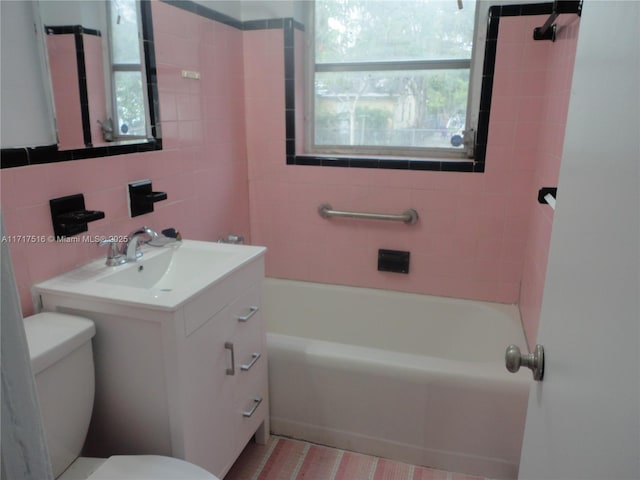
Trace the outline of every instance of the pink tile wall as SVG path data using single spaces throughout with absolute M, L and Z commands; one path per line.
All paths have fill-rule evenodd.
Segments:
M 512 303 L 518 302 L 526 252 L 529 247 L 531 210 L 536 203 L 537 144 L 542 140 L 551 141 L 543 123 L 547 110 L 536 105 L 534 98 L 547 93 L 547 74 L 551 42 L 526 47 L 513 40 L 511 34 L 502 35 L 502 21 L 501 27 L 487 155 L 487 168 L 485 174 L 335 168 L 285 165 L 283 82 L 270 77 L 282 74 L 282 33 L 274 31 L 245 32 L 245 59 L 247 107 L 247 139 L 250 174 L 251 226 L 253 242 L 267 246 L 267 276 Z M 410 207 L 420 212 L 420 222 L 413 226 L 401 224 L 344 219 L 324 220 L 317 215 L 317 207 L 327 201 L 336 209 L 398 213 Z M 407 275 L 377 272 L 377 252 L 380 247 L 411 251 L 411 272 Z M 541 17 L 522 17 L 504 22 L 507 33 L 511 28 L 530 38 L 533 26 L 539 26 Z M 268 83 L 249 72 L 259 68 L 267 54 L 273 66 Z M 302 62 L 296 61 L 297 109 L 300 105 Z M 295 32 L 296 52 L 304 51 L 303 33 Z M 297 115 L 296 134 L 300 133 L 301 116 Z M 561 136 L 553 140 L 556 149 Z
M 526 224 L 518 219 L 525 208 L 519 186 L 512 185 L 515 174 L 499 167 L 508 162 L 514 143 L 496 141 L 487 173 L 483 175 L 456 173 L 329 168 L 285 165 L 283 136 L 270 136 L 262 130 L 267 124 L 269 129 L 282 129 L 283 125 L 273 126 L 273 111 L 269 119 L 248 119 L 248 146 L 250 170 L 251 223 L 254 242 L 267 245 L 267 272 L 269 276 L 461 297 L 513 302 L 518 298 Z M 352 220 L 322 220 L 317 213 L 317 207 L 324 202 L 329 202 L 337 209 L 398 213 L 410 207 L 417 209 L 422 219 L 416 226 Z M 410 250 L 412 254 L 411 274 L 401 275 L 377 271 L 377 252 L 379 248 Z M 247 99 L 258 97 L 265 102 L 275 99 L 283 106 L 283 82 L 277 82 L 272 90 L 248 78 L 246 85 Z M 275 32 L 250 32 L 251 41 L 282 56 L 282 39 Z M 245 68 L 255 61 L 245 43 Z M 302 51 L 303 35 L 296 32 L 296 50 Z M 296 61 L 297 77 L 301 77 L 301 63 Z M 277 120 L 284 122 L 283 114 Z
M 54 92 L 54 103 L 59 141 L 59 149 L 64 150 L 84 147 L 84 142 L 78 78 L 77 58 L 74 34 L 62 34 L 60 35 L 47 35 L 47 51 L 51 74 L 52 87 Z
M 93 146 L 107 145 L 103 138 L 101 127 L 98 121 L 104 122 L 107 118 L 106 103 L 106 93 L 104 71 L 104 65 L 102 45 L 102 37 L 93 35 L 83 34 L 83 45 L 85 56 L 85 63 L 90 122 L 91 136 Z
M 556 42 L 533 42 L 514 19 L 505 20 L 505 36 L 509 41 L 508 48 L 522 53 L 521 73 L 525 78 L 531 73 L 543 83 L 544 88 L 532 89 L 529 95 L 520 99 L 518 118 L 537 119 L 527 122 L 536 133 L 535 143 L 520 145 L 516 153 L 524 158 L 533 157 L 532 172 L 533 180 L 529 195 L 536 197 L 539 188 L 557 186 L 564 138 L 579 25 L 577 16 L 563 16 L 558 19 L 558 30 Z M 553 219 L 553 211 L 550 207 L 536 203 L 531 206 L 528 241 L 524 255 L 524 263 L 519 308 L 530 349 L 536 344 Z M 562 190 L 560 186 L 559 193 L 560 202 Z
M 84 192 L 87 208 L 105 211 L 106 218 L 89 224 L 87 235 L 126 234 L 145 223 L 158 230 L 174 225 L 189 239 L 214 240 L 231 232 L 249 236 L 247 168 L 244 126 L 242 32 L 188 13 L 164 3 L 152 2 L 164 149 L 160 151 L 7 169 L 1 171 L 2 207 L 7 233 L 11 235 L 52 235 L 48 199 Z M 30 296 L 31 285 L 107 253 L 92 243 L 37 243 L 13 242 L 10 247 L 24 314 L 33 313 Z M 128 217 L 125 189 L 127 182 L 151 177 L 154 189 L 168 192 L 168 200 L 155 204 L 156 212 L 132 219 Z M 200 81 L 181 78 L 183 68 L 201 72 Z
M 153 3 L 164 151 L 3 170 L 3 209 L 9 234 L 51 234 L 48 199 L 83 190 L 89 208 L 106 210 L 107 219 L 90 224 L 90 235 L 125 233 L 145 222 L 159 228 L 175 224 L 188 238 L 213 239 L 234 231 L 251 237 L 253 243 L 267 245 L 267 272 L 268 276 L 513 303 L 519 301 L 530 344 L 535 339 L 552 217 L 550 209 L 535 203 L 539 186 L 556 185 L 578 25 L 561 30 L 557 43 L 529 41 L 531 29 L 540 23 L 541 17 L 501 18 L 485 174 L 329 168 L 285 165 L 283 32 L 279 30 L 241 31 L 181 11 L 164 3 Z M 11 245 L 24 310 L 30 314 L 30 285 L 103 254 L 93 244 L 20 244 Z M 322 220 L 317 214 L 317 206 L 328 201 L 336 208 L 397 213 L 411 206 L 420 212 L 417 226 L 352 220 Z M 126 182 L 151 177 L 156 189 L 169 192 L 169 201 L 156 204 L 156 212 L 140 219 L 128 219 L 124 187 Z M 411 273 L 407 276 L 376 271 L 378 247 L 412 251 Z M 299 149 L 303 135 L 302 82 L 303 32 L 296 31 L 296 127 Z M 181 70 L 200 71 L 201 81 L 182 79 Z

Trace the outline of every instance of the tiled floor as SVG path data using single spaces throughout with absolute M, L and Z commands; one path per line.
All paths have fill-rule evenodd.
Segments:
M 268 445 L 257 445 L 252 440 L 223 480 L 394 480 L 486 480 L 481 477 L 441 471 L 342 450 L 276 436 L 272 436 Z

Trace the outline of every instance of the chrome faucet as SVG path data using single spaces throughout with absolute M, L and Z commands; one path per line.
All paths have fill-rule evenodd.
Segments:
M 99 241 L 97 245 L 102 246 L 109 245 L 109 250 L 107 255 L 106 264 L 108 266 L 116 266 L 121 265 L 127 262 L 127 258 L 120 250 L 118 241 L 113 237 L 109 237 L 111 238 L 106 238 Z
M 125 244 L 120 245 L 117 239 L 113 237 L 103 239 L 98 242 L 99 246 L 109 245 L 109 250 L 106 261 L 106 265 L 111 266 L 116 266 L 135 261 L 143 255 L 140 248 L 143 243 L 154 247 L 162 247 L 176 244 L 180 244 L 181 238 L 178 233 L 177 237 L 167 236 L 163 233 L 159 234 L 147 226 L 144 226 L 130 233 Z M 175 230 L 171 229 L 162 232 L 172 230 L 175 234 Z
M 140 249 L 141 244 L 157 241 L 159 237 L 159 234 L 147 226 L 144 226 L 134 231 L 129 234 L 127 243 L 124 247 L 123 252 L 127 262 L 131 262 L 135 261 L 142 256 L 142 252 Z

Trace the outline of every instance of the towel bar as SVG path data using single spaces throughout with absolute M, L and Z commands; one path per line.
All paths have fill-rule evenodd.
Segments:
M 395 221 L 401 221 L 407 224 L 411 225 L 416 223 L 419 217 L 417 211 L 413 209 L 409 209 L 400 214 L 382 214 L 376 213 L 354 212 L 333 210 L 330 204 L 322 204 L 318 209 L 318 213 L 322 218 L 339 217 L 352 218 L 369 219 Z

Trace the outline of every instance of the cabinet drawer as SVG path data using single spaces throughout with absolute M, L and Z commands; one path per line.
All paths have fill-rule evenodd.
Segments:
M 250 365 L 255 358 L 255 355 L 264 355 L 265 349 L 265 338 L 263 314 L 261 310 L 261 292 L 262 284 L 259 283 L 252 286 L 247 290 L 235 301 L 230 305 L 229 310 L 231 321 L 235 323 L 234 336 L 233 340 L 236 347 L 236 356 L 237 360 L 240 365 Z
M 242 403 L 255 396 L 261 390 L 268 373 L 268 366 L 266 352 L 255 362 L 249 370 L 239 370 L 236 375 L 236 382 L 234 396 L 234 402 L 242 407 Z
M 263 364 L 265 371 L 260 377 L 256 377 L 256 382 L 248 382 L 241 389 L 242 393 L 238 392 L 236 399 L 236 407 L 234 415 L 235 419 L 235 443 L 240 452 L 256 431 L 262 422 L 267 418 L 269 410 L 268 399 L 268 387 L 266 375 L 266 362 Z
M 261 309 L 262 297 L 262 281 L 254 284 L 246 290 L 235 300 L 230 304 L 230 313 L 232 316 L 239 324 L 249 326 L 261 323 L 262 314 Z
M 254 283 L 256 278 L 261 278 L 263 270 L 263 260 L 260 258 L 245 265 L 224 280 L 211 286 L 189 302 L 184 307 L 185 329 L 185 336 L 189 336 L 218 312 L 231 303 L 241 302 L 247 291 L 234 301 L 238 293 L 242 291 L 246 286 Z

